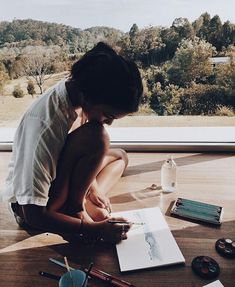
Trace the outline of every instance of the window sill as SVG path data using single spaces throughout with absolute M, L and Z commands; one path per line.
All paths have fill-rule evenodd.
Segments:
M 125 149 L 128 151 L 235 151 L 235 127 L 156 127 L 107 127 L 107 130 L 110 137 L 111 147 L 120 147 Z M 16 128 L 0 128 L 0 150 L 4 150 L 8 151 L 12 150 L 12 144 Z
M 121 147 L 129 151 L 201 151 L 235 151 L 235 127 L 143 127 L 123 128 L 119 128 L 107 128 L 110 138 L 111 143 L 113 147 Z

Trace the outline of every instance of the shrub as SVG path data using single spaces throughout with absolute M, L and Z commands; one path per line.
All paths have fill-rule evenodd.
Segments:
M 165 89 L 162 89 L 160 83 L 157 83 L 154 88 L 153 93 L 150 99 L 150 107 L 159 115 L 177 115 L 180 113 L 182 105 L 181 101 L 181 97 L 183 96 L 184 89 L 178 87 L 178 86 L 171 84 L 165 87 Z
M 57 61 L 59 62 L 54 62 L 51 67 L 51 72 L 53 73 L 57 73 L 67 71 L 68 69 L 69 68 L 67 63 L 65 62 Z
M 20 85 L 19 84 L 15 86 L 14 87 L 13 93 L 12 93 L 15 98 L 20 98 L 24 97 L 24 93 L 23 90 L 22 90 Z
M 33 97 L 34 94 L 36 94 L 35 87 L 33 81 L 29 80 L 28 83 L 27 88 L 28 94 L 29 94 Z
M 209 85 L 195 84 L 189 88 L 184 90 L 184 93 L 181 99 L 182 106 L 180 114 L 187 115 L 213 115 L 219 104 L 220 105 L 224 106 L 229 104 L 229 105 L 233 106 L 232 101 L 229 97 L 228 91 L 224 88 L 217 85 Z
M 235 116 L 235 114 L 233 108 L 229 106 L 218 105 L 215 111 L 215 115 L 218 116 L 229 116 L 227 117 Z
M 135 114 L 140 115 L 148 115 L 155 114 L 155 112 L 150 108 L 149 104 L 145 103 L 146 104 L 141 104 L 139 107 L 138 112 Z

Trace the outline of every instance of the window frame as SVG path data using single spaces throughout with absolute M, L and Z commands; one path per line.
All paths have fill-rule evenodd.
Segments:
M 228 151 L 232 152 L 235 151 L 235 127 L 106 127 L 108 133 L 110 137 L 110 147 L 115 148 L 122 148 L 128 151 L 139 151 L 143 152 L 154 151 L 191 151 L 195 152 L 206 151 Z M 14 135 L 16 128 L 0 128 L 0 151 L 11 151 L 12 149 Z

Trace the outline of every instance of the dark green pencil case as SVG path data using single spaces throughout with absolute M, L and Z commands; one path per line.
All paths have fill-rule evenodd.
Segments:
M 174 204 L 171 210 L 171 214 L 178 217 L 195 221 L 199 221 L 217 225 L 220 225 L 222 222 L 223 211 L 223 207 L 206 203 L 201 202 L 187 199 L 183 198 L 178 198 L 174 203 Z

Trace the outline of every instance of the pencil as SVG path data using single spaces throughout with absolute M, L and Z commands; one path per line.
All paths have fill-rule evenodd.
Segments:
M 65 255 L 64 259 L 67 270 L 69 272 L 70 278 L 72 282 L 72 286 L 75 287 L 74 284 L 73 277 L 72 276 L 70 267 L 68 263 L 67 257 Z
M 128 222 L 122 221 L 112 220 L 108 220 L 108 223 L 114 224 L 119 223 L 117 224 L 130 225 L 143 225 L 146 223 L 142 222 Z

